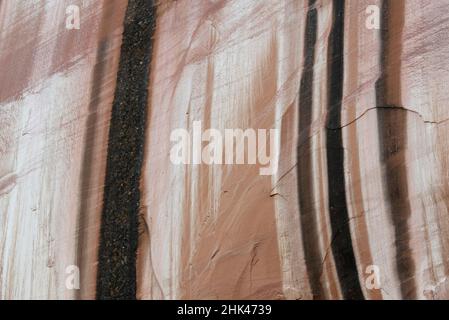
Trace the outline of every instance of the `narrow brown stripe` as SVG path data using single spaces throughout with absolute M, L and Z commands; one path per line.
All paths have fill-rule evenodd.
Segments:
M 380 158 L 383 168 L 383 187 L 388 203 L 391 221 L 394 227 L 396 258 L 396 265 L 398 277 L 401 283 L 401 291 L 403 299 L 415 299 L 417 296 L 414 276 L 415 272 L 415 267 L 410 246 L 409 222 L 411 211 L 409 199 L 406 162 L 407 134 L 407 110 L 401 108 L 401 73 L 402 33 L 404 25 L 404 8 L 405 4 L 403 0 L 384 0 L 382 6 L 381 53 L 381 75 L 376 84 L 378 127 L 380 147 Z
M 354 240 L 356 244 L 356 257 L 363 273 L 366 269 L 366 267 L 373 264 L 368 228 L 364 203 L 364 195 L 362 189 L 362 181 L 360 161 L 360 151 L 359 144 L 364 142 L 363 132 L 358 128 L 357 123 L 347 126 L 348 144 L 348 148 L 350 155 L 350 180 L 352 191 L 351 204 L 353 211 L 352 216 L 358 218 L 354 220 L 354 233 L 358 235 Z M 348 56 L 347 96 L 351 96 L 359 87 L 359 63 L 363 64 L 363 60 L 361 61 L 359 46 L 359 33 L 360 27 L 359 23 L 360 19 L 359 14 L 360 6 L 356 5 L 350 5 L 350 12 L 348 12 L 349 25 L 348 44 L 349 49 Z M 349 119 L 355 119 L 357 116 L 357 98 L 355 97 L 348 102 L 348 115 Z M 383 298 L 380 290 L 374 289 L 370 290 L 366 289 L 365 294 L 367 299 L 379 300 Z M 363 134 L 360 137 L 359 133 Z
M 93 71 L 91 95 L 86 123 L 86 131 L 84 141 L 84 150 L 80 178 L 80 204 L 78 216 L 77 235 L 77 246 L 76 257 L 77 265 L 80 269 L 80 290 L 77 291 L 77 299 L 83 298 L 83 293 L 85 289 L 85 276 L 89 271 L 87 270 L 88 266 L 85 259 L 86 249 L 90 246 L 86 242 L 88 237 L 87 224 L 88 217 L 87 217 L 89 205 L 89 195 L 91 191 L 91 181 L 95 158 L 94 151 L 96 139 L 97 119 L 99 102 L 101 98 L 102 82 L 106 62 L 105 59 L 107 42 L 102 40 L 97 50 L 97 60 Z

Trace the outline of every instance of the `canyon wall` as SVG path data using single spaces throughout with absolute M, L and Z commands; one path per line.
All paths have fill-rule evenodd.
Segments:
M 449 146 L 449 77 L 447 73 L 449 53 L 449 0 L 228 0 L 169 0 L 156 2 L 144 0 L 90 0 L 26 1 L 2 0 L 0 10 L 0 299 L 449 299 L 449 164 L 447 157 Z M 204 130 L 249 129 L 268 130 L 276 148 L 269 148 L 277 170 L 268 175 L 261 174 L 262 164 L 203 163 L 173 164 L 171 134 L 181 128 L 192 134 L 199 122 Z M 68 28 L 68 23 L 77 18 L 73 5 L 79 8 L 79 28 Z

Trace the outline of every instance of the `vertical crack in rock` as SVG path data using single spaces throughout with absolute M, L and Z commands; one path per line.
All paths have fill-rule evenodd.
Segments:
M 152 1 L 146 0 L 129 0 L 125 20 L 116 90 L 111 114 L 106 174 L 104 192 L 104 201 L 100 239 L 99 258 L 97 285 L 97 299 L 136 299 L 136 254 L 138 235 L 138 216 L 140 201 L 139 183 L 143 158 L 145 129 L 147 110 L 147 95 L 152 48 L 152 37 L 155 29 L 156 9 Z
M 348 210 L 346 202 L 346 198 L 344 164 L 344 153 L 342 133 L 342 129 L 331 129 L 341 127 L 341 109 L 343 92 L 344 52 L 344 34 L 345 0 L 333 0 L 333 24 L 329 39 L 329 51 L 328 88 L 329 92 L 327 128 L 326 131 L 326 142 L 328 173 L 328 182 L 329 210 L 332 233 L 332 251 L 334 258 L 342 293 L 344 299 L 364 299 L 360 284 L 353 248 L 349 224 Z
M 303 247 L 307 272 L 312 292 L 314 298 L 324 298 L 320 279 L 321 269 L 321 257 L 319 247 L 319 236 L 314 207 L 313 184 L 312 159 L 311 140 L 307 139 L 304 143 L 300 143 L 297 148 L 297 158 L 298 194 Z M 309 7 L 306 20 L 304 46 L 304 61 L 303 72 L 301 77 L 299 93 L 299 141 L 301 141 L 301 137 L 309 137 L 310 135 L 312 120 L 313 98 L 313 87 L 315 50 L 317 34 L 317 11 L 315 7 L 315 0 L 309 0 Z
M 401 75 L 402 33 L 404 25 L 404 0 L 383 0 L 382 7 L 381 50 L 380 64 L 381 68 L 381 75 L 376 84 L 376 98 L 380 152 L 380 160 L 383 167 L 383 187 L 389 207 L 390 216 L 394 229 L 397 273 L 401 288 L 401 293 L 404 299 L 416 299 L 416 289 L 414 281 L 415 267 L 411 253 L 409 227 L 408 223 L 411 213 L 407 184 L 407 172 L 405 155 L 407 142 L 407 113 L 397 108 L 402 105 L 401 96 Z

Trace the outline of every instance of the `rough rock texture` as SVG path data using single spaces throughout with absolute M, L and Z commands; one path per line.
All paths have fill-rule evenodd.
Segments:
M 134 19 L 128 10 L 143 0 L 90 0 L 26 1 L 2 0 L 0 10 L 0 299 L 89 299 L 96 298 L 181 299 L 449 299 L 449 247 L 449 139 L 449 72 L 449 0 L 298 0 L 160 1 Z M 201 121 L 204 128 L 280 129 L 278 171 L 272 176 L 259 175 L 259 165 L 175 165 L 170 161 L 171 133 L 178 128 L 192 129 L 194 121 Z M 66 7 L 78 4 L 81 14 L 80 30 L 66 30 Z M 67 267 L 74 265 L 80 269 L 80 290 L 67 288 Z M 367 28 L 368 6 L 379 7 L 379 29 Z M 134 125 L 120 117 L 128 114 L 135 114 L 136 108 L 146 108 Z M 141 35 L 127 42 L 127 28 Z M 130 143 L 117 148 L 114 143 Z M 139 221 L 138 235 L 134 224 Z
M 0 260 L 0 299 L 94 298 L 96 286 L 96 266 L 110 113 L 115 87 L 126 3 L 119 1 L 77 1 L 81 9 L 81 30 L 66 30 L 66 7 L 74 1 L 8 1 L 1 1 L 0 12 L 0 85 L 0 195 Z M 81 282 L 80 290 L 66 290 L 66 267 L 76 264 L 80 269 Z

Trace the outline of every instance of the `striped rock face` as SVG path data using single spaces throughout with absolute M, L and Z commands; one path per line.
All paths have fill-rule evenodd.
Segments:
M 1 0 L 0 5 L 0 299 L 449 299 L 449 70 L 449 0 L 253 0 L 207 1 L 89 0 L 27 1 Z M 226 134 L 237 134 L 240 128 L 243 135 L 226 140 Z

